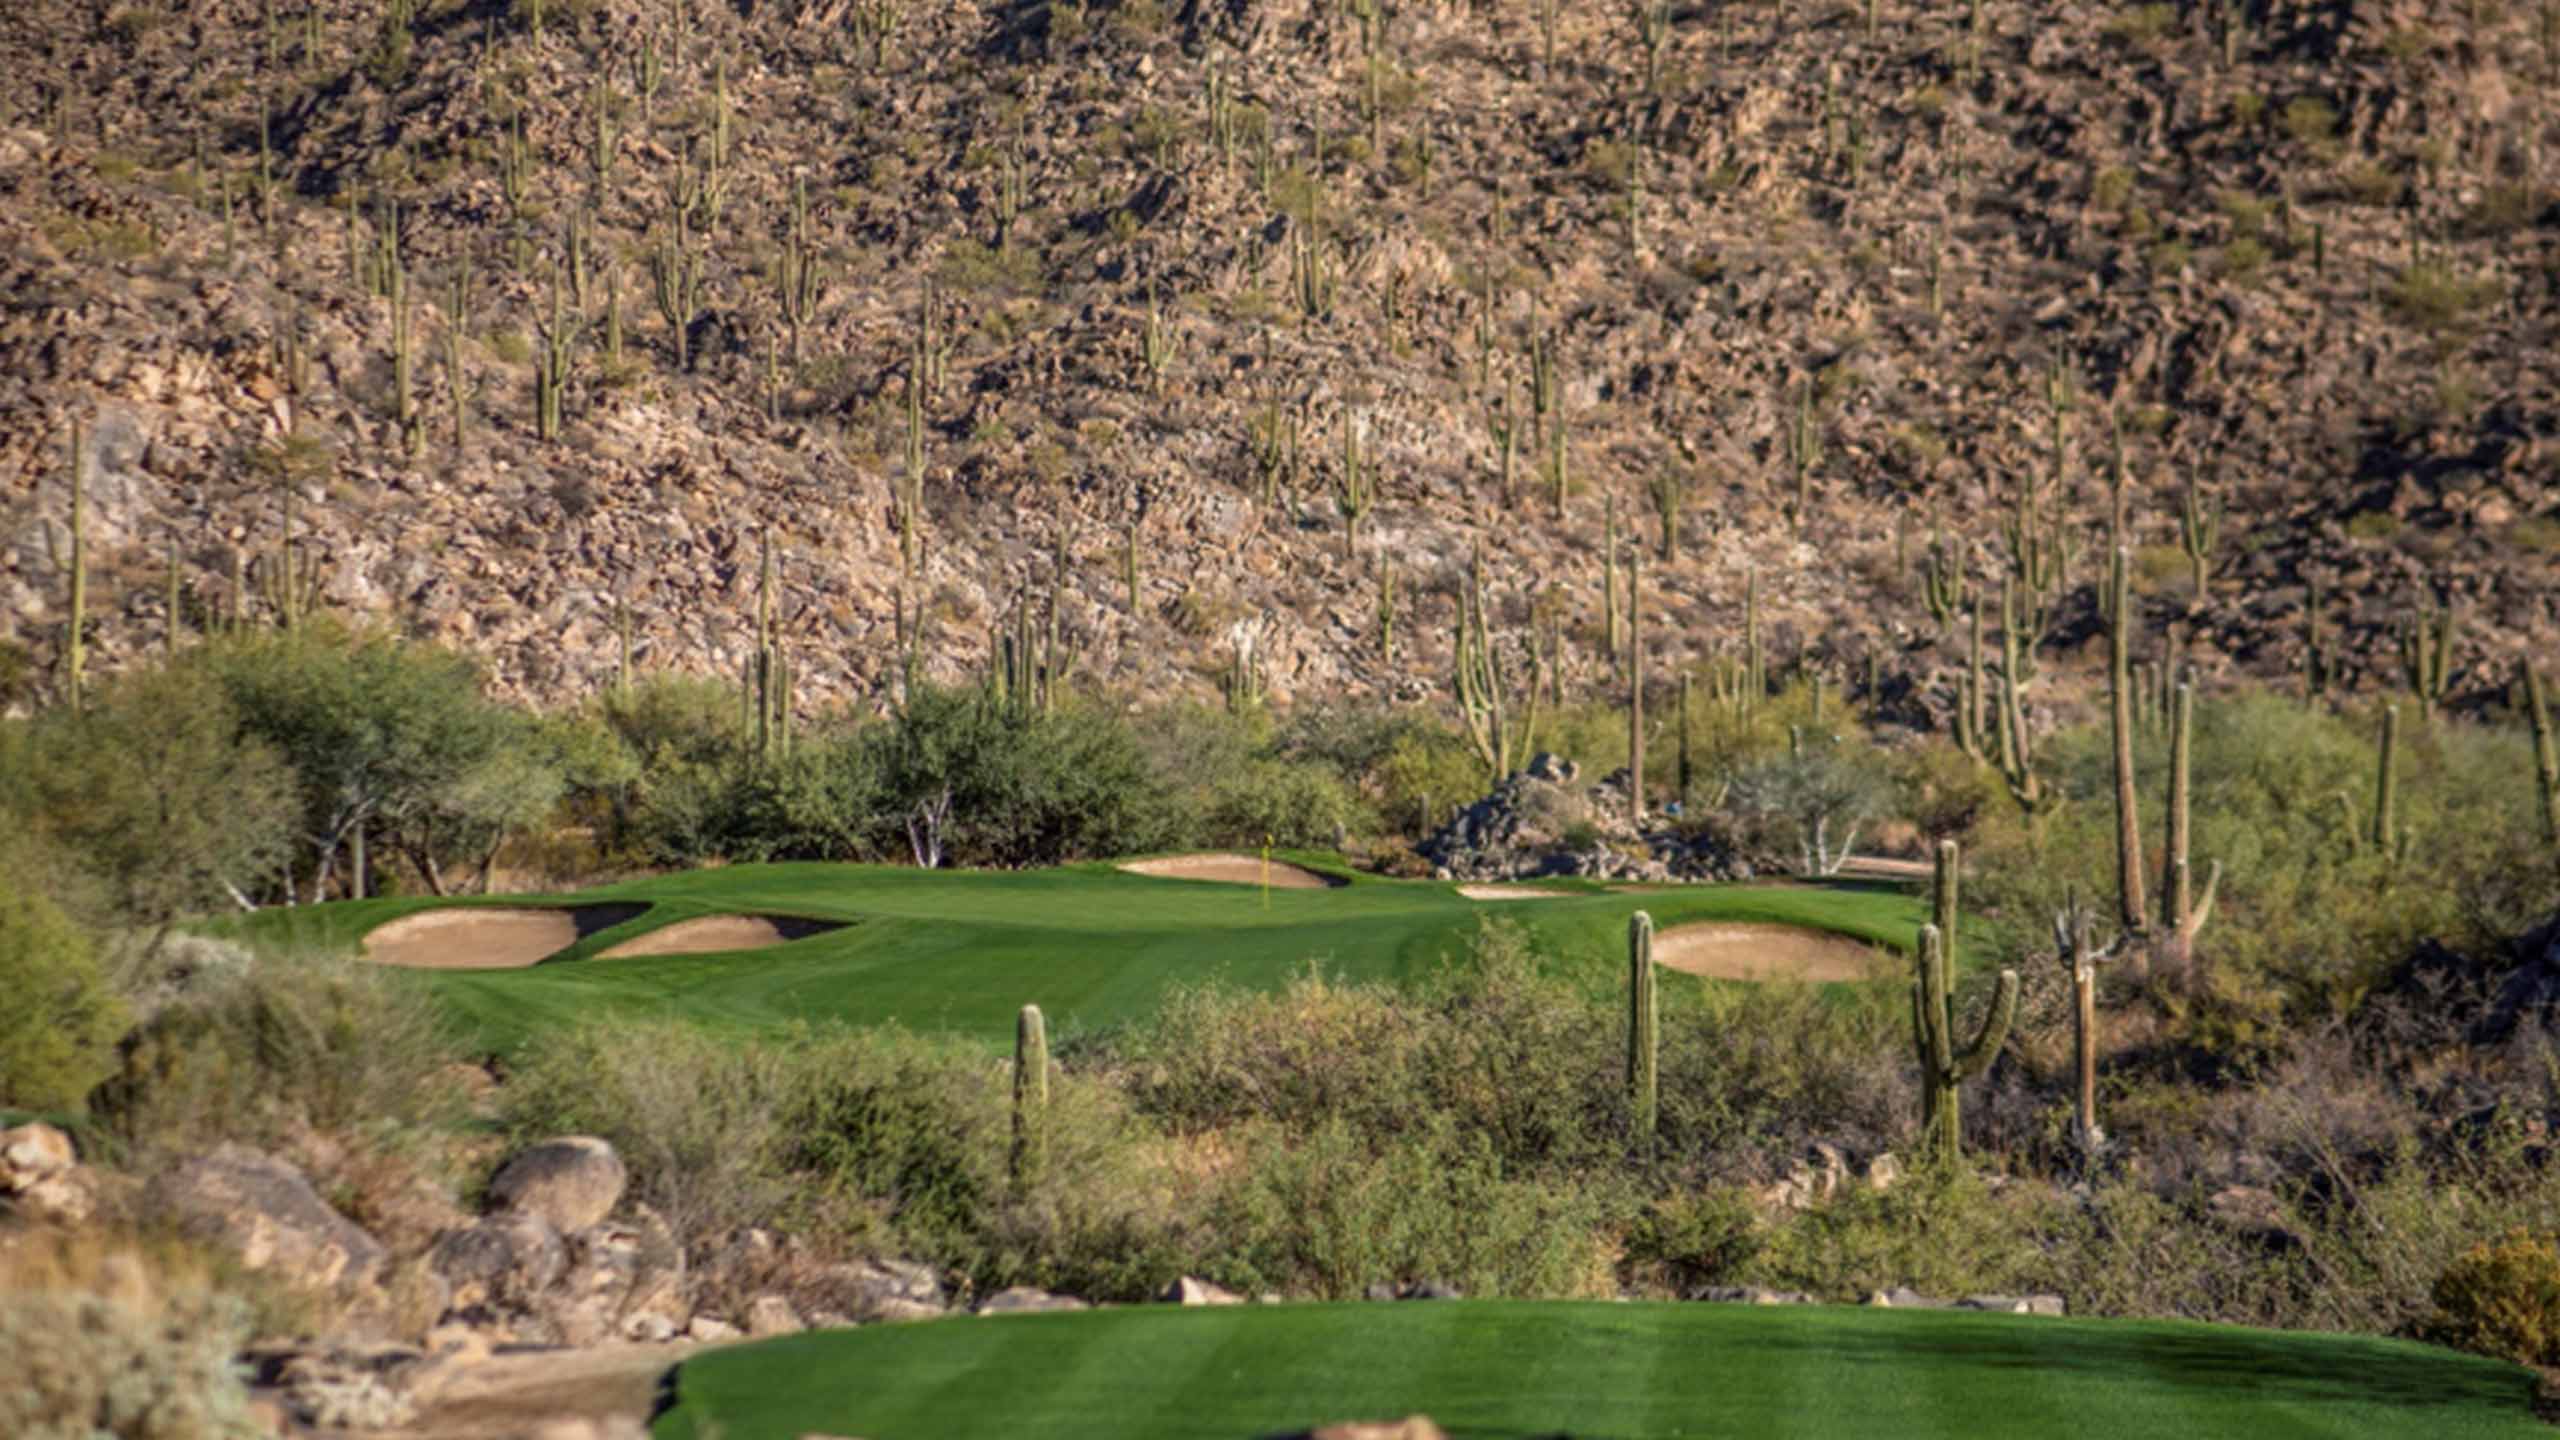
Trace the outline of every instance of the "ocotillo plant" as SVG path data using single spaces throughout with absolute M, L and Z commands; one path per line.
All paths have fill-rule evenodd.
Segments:
M 2404 676 L 2414 697 L 2420 702 L 2421 717 L 2431 721 L 2448 692 L 2451 672 L 2450 664 L 2459 622 L 2457 608 L 2449 603 L 2440 610 L 2430 606 L 2421 609 L 2405 623 L 2399 641 Z
M 1691 802 L 1693 780 L 1691 727 L 1693 674 L 1685 668 L 1681 673 L 1677 712 L 1677 751 L 1676 774 L 1677 797 L 1685 815 Z
M 1636 911 L 1629 919 L 1629 999 L 1626 1060 L 1632 1136 L 1640 1153 L 1651 1154 L 1658 1127 L 1660 1025 L 1657 1000 L 1657 979 L 1652 959 L 1653 922 L 1648 912 Z
M 2387 704 L 2383 711 L 2376 784 L 2376 794 L 2370 838 L 2380 851 L 2387 855 L 2393 852 L 2396 841 L 2396 766 L 2399 723 L 2399 714 L 2397 704 Z
M 1368 417 L 1364 412 L 1346 416 L 1343 431 L 1342 466 L 1336 489 L 1336 504 L 1344 519 L 1344 557 L 1347 562 L 1355 554 L 1361 522 L 1374 506 L 1376 498 L 1376 470 L 1374 458 L 1369 457 L 1367 439 Z
M 2043 802 L 2043 790 L 2033 764 L 2031 735 L 2026 722 L 2022 694 L 2025 678 L 2025 656 L 2028 646 L 2023 643 L 2013 599 L 2014 580 L 2003 578 L 2001 709 L 1999 744 L 1999 767 L 2012 794 L 2023 809 L 2033 813 Z
M 1048 1144 L 1049 1054 L 1043 1013 L 1036 1004 L 1025 1004 L 1019 1013 L 1013 1079 L 1012 1112 L 1012 1140 L 1007 1173 L 1016 1189 L 1027 1189 L 1037 1183 L 1046 1167 Z
M 2117 831 L 2117 864 L 2119 895 L 2119 922 L 2127 933 L 2139 933 L 2148 928 L 2134 759 L 2134 710 L 2131 689 L 2131 634 L 2134 622 L 2130 550 L 2120 546 L 2112 554 L 2110 579 L 2111 611 L 2109 620 L 2110 704 Z
M 67 619 L 62 653 L 63 693 L 70 707 L 77 709 L 82 702 L 85 661 L 85 610 L 87 587 L 87 528 L 84 469 L 86 452 L 86 433 L 84 424 L 75 418 L 70 424 L 67 447 L 69 500 L 68 545 L 55 543 L 50 523 L 44 529 L 49 556 L 54 568 L 64 574 L 67 587 Z
M 1950 1167 L 1961 1161 L 1960 1084 L 1985 1071 L 2005 1042 L 2015 1013 L 2019 989 L 2018 973 L 2007 968 L 2000 972 L 1996 993 L 1972 1042 L 1958 1046 L 1952 1005 L 1951 954 L 1947 941 L 1935 924 L 1921 927 L 1913 991 L 1915 1047 L 1923 1077 L 1923 1142 L 1937 1161 Z
M 1505 666 L 1490 619 L 1490 607 L 1484 593 L 1480 552 L 1471 561 L 1469 580 L 1456 592 L 1453 685 L 1466 734 L 1490 781 L 1498 781 L 1525 763 L 1531 752 L 1541 698 L 1535 659 L 1524 667 Z M 1516 707 L 1522 712 L 1515 721 L 1514 688 L 1520 692 Z
M 2198 979 L 2194 969 L 2194 940 L 2211 916 L 2221 876 L 2220 861 L 2214 861 L 2200 895 L 2193 891 L 2189 850 L 2192 833 L 2190 818 L 2191 744 L 2193 717 L 2193 688 L 2184 682 L 2177 686 L 2172 719 L 2166 869 L 2163 885 L 2169 955 L 2174 970 L 2192 987 Z
M 1618 534 L 1616 520 L 1615 492 L 1611 491 L 1604 496 L 1603 579 L 1603 646 L 1613 664 L 1621 652 L 1617 576 Z
M 2531 728 L 2536 767 L 2539 799 L 2543 813 L 2546 842 L 2560 858 L 2560 739 L 2556 739 L 2544 689 L 2537 671 L 2529 659 L 2519 662 Z
M 2219 539 L 2223 515 L 2222 507 L 2205 503 L 2198 485 L 2190 483 L 2182 498 L 2180 517 L 2181 546 L 2189 559 L 2195 596 L 2200 603 L 2209 598 L 2210 567 Z

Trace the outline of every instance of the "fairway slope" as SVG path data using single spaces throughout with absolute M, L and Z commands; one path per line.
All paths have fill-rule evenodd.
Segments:
M 395 918 L 365 934 L 361 942 L 365 956 L 379 963 L 407 968 L 465 970 L 528 967 L 593 935 L 637 917 L 650 908 L 644 904 L 597 904 L 554 908 L 506 908 L 454 905 Z
M 1189 1309 L 1165 1306 L 950 1320 L 815 1333 L 705 1354 L 682 1365 L 656 1440 L 789 1440 L 810 1433 L 940 1440 L 1015 1435 L 1070 1440 L 1255 1440 L 1346 1418 L 1429 1413 L 1455 1437 L 1571 1436 L 1591 1440 L 1684 1436 L 1777 1437 L 1955 1436 L 1991 1440 L 2083 1433 L 2113 1437 L 2422 1436 L 2443 1440 L 2547 1435 L 2531 1413 L 2532 1377 L 2521 1368 L 2406 1342 L 2165 1322 L 2041 1319 L 1969 1313 L 1652 1303 L 1452 1302 Z

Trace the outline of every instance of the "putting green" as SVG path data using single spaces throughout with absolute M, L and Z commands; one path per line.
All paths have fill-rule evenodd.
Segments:
M 1021 1434 L 1051 1440 L 1238 1440 L 1297 1433 L 1318 1422 L 1429 1413 L 1455 1437 L 1953 1437 L 2031 1440 L 2074 1434 L 2134 1437 L 2527 1437 L 2548 1434 L 2529 1410 L 2534 1380 L 2521 1368 L 2400 1341 L 2173 1323 L 2038 1319 L 1978 1313 L 1667 1304 L 1415 1302 L 1187 1310 L 1171 1306 L 937 1321 L 815 1333 L 704 1354 L 683 1364 L 655 1440 L 787 1440 L 809 1433 L 942 1440 Z
M 1038 1002 L 1062 1033 L 1127 1022 L 1149 1014 L 1170 985 L 1211 980 L 1274 989 L 1315 963 L 1342 979 L 1406 981 L 1463 958 L 1475 928 L 1491 909 L 1526 929 L 1540 954 L 1605 986 L 1620 983 L 1627 916 L 1644 908 L 1664 927 L 1707 920 L 1813 927 L 1904 950 L 1913 942 L 1923 907 L 1893 886 L 1729 886 L 1624 894 L 1565 883 L 1569 895 L 1495 908 L 1446 884 L 1356 877 L 1317 856 L 1287 857 L 1348 883 L 1287 890 L 1133 874 L 1107 863 L 1022 872 L 969 872 L 815 863 L 722 867 L 636 881 L 541 902 L 576 907 L 643 906 L 629 918 L 583 934 L 556 956 L 524 969 L 419 973 L 410 978 L 442 998 L 492 1050 L 505 1051 L 554 1026 L 597 1014 L 677 1016 L 708 1023 L 758 1026 L 831 1019 L 1008 1040 L 1020 1005 Z M 776 946 L 725 953 L 596 958 L 669 926 L 719 915 L 802 917 L 843 927 Z M 231 923 L 262 938 L 352 950 L 376 926 L 454 901 L 408 898 L 271 910 Z M 527 898 L 491 897 L 480 903 L 522 909 Z M 1666 974 L 1673 991 L 1707 982 Z

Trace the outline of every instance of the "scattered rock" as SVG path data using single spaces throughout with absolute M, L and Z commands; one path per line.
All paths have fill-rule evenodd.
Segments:
M 1088 1302 L 1072 1297 L 1056 1295 L 1036 1288 L 1016 1286 L 999 1291 L 977 1304 L 974 1313 L 981 1315 L 1049 1311 L 1077 1311 L 1091 1308 Z
M 219 1242 L 236 1253 L 245 1269 L 274 1272 L 306 1286 L 348 1288 L 369 1285 L 377 1276 L 387 1255 L 384 1246 L 322 1201 L 298 1168 L 239 1145 L 226 1145 L 211 1153 L 190 1158 L 154 1181 L 147 1191 L 148 1208 L 175 1219 L 188 1233 Z
M 1752 869 L 1714 828 L 1683 824 L 1673 815 L 1649 815 L 1643 829 L 1628 824 L 1628 778 L 1623 770 L 1590 787 L 1580 784 L 1580 767 L 1571 761 L 1543 752 L 1456 815 L 1415 849 L 1437 876 L 1466 883 L 1569 876 L 1632 881 L 1719 881 L 1751 878 Z
M 1871 1307 L 1913 1309 L 1949 1309 L 1948 1302 L 1922 1295 L 1906 1287 L 1898 1286 L 1888 1290 L 1872 1292 L 1863 1303 Z
M 1694 1298 L 1705 1302 L 1756 1305 L 1796 1305 L 1812 1303 L 1810 1296 L 1804 1292 L 1776 1290 L 1758 1286 L 1711 1286 L 1699 1291 Z
M 1161 1297 L 1165 1302 L 1188 1306 L 1223 1306 L 1244 1304 L 1244 1297 L 1208 1282 L 1187 1275 L 1176 1280 Z
M 493 1177 L 488 1191 L 494 1209 L 538 1216 L 562 1233 L 580 1231 L 602 1223 L 620 1200 L 627 1182 L 627 1170 L 610 1143 L 594 1136 L 569 1136 L 544 1141 L 510 1159 Z
M 0 1131 L 0 1199 L 5 1199 L 7 1213 L 18 1219 L 55 1224 L 76 1224 L 87 1219 L 96 1206 L 95 1176 L 76 1163 L 76 1152 L 68 1134 L 43 1123 L 31 1123 Z
M 687 1337 L 697 1342 L 718 1343 L 740 1339 L 741 1332 L 737 1327 L 710 1316 L 696 1315 L 685 1330 Z
M 1303 1440 L 1447 1440 L 1446 1433 L 1429 1416 L 1417 1413 L 1395 1421 L 1353 1420 L 1324 1425 L 1305 1432 Z
M 755 1338 L 767 1338 L 798 1333 L 806 1328 L 801 1317 L 787 1298 L 777 1294 L 763 1294 L 752 1299 L 746 1308 L 744 1317 L 746 1333 Z
M 430 1254 L 431 1268 L 452 1287 L 448 1304 L 455 1310 L 496 1309 L 530 1312 L 568 1268 L 568 1246 L 550 1223 L 536 1215 L 501 1213 L 444 1236 Z

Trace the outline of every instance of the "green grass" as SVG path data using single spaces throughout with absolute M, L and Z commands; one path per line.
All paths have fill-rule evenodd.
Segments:
M 417 977 L 497 1053 L 577 1018 L 614 1012 L 747 1027 L 830 1019 L 1008 1040 L 1019 1005 L 1038 1002 L 1063 1036 L 1145 1017 L 1171 985 L 1209 980 L 1274 989 L 1314 963 L 1342 979 L 1405 982 L 1462 957 L 1479 916 L 1499 913 L 1519 920 L 1543 956 L 1604 986 L 1618 983 L 1627 915 L 1646 908 L 1662 926 L 1707 919 L 1803 924 L 1907 950 L 1923 915 L 1917 900 L 1889 886 L 1730 886 L 1617 895 L 1586 885 L 1570 898 L 1508 902 L 1470 901 L 1445 884 L 1354 877 L 1330 890 L 1283 890 L 1131 875 L 1104 863 L 1022 872 L 964 872 L 812 863 L 726 867 L 640 880 L 541 903 L 647 902 L 649 911 L 529 970 L 420 973 Z M 586 960 L 622 940 L 687 918 L 724 913 L 767 913 L 846 921 L 844 929 L 754 953 Z M 272 910 L 230 924 L 256 940 L 346 949 L 383 921 L 449 901 L 408 898 Z M 1706 983 L 1675 974 L 1664 979 L 1673 999 Z M 525 904 L 498 896 L 464 903 Z
M 710 1353 L 684 1363 L 655 1440 L 787 1440 L 809 1432 L 909 1440 L 1017 1435 L 1054 1440 L 1238 1440 L 1298 1432 L 1318 1422 L 1428 1412 L 1455 1437 L 1893 1436 L 2034 1437 L 2523 1437 L 2547 1434 L 2531 1414 L 2532 1376 L 2518 1367 L 2400 1341 L 2157 1322 L 2054 1320 L 1958 1312 L 1554 1302 L 1413 1303 L 1186 1310 L 1169 1306 L 932 1322 L 815 1333 Z

